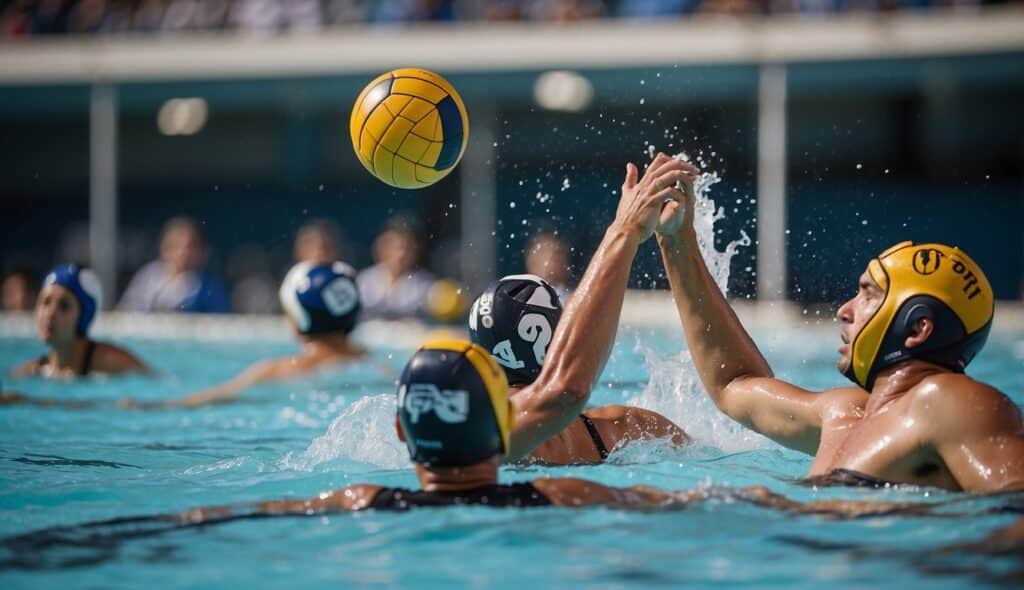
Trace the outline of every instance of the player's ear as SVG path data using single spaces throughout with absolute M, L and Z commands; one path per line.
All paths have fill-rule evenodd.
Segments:
M 911 334 L 905 339 L 905 347 L 909 349 L 919 346 L 927 341 L 934 331 L 934 322 L 928 317 L 920 317 L 917 321 L 912 329 Z
M 398 415 L 396 413 L 395 420 L 395 426 L 396 432 L 398 439 L 402 442 L 406 442 L 406 437 L 403 429 L 400 422 Z

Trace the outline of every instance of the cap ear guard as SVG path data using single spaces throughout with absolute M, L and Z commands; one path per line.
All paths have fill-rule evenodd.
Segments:
M 994 300 L 990 285 L 979 267 L 961 250 L 938 244 L 915 245 L 911 242 L 904 242 L 887 250 L 878 258 L 869 263 L 869 273 L 885 292 L 883 300 L 876 311 L 852 342 L 850 365 L 844 375 L 870 391 L 880 370 L 909 359 L 921 359 L 961 373 L 985 344 L 990 329 Z M 931 319 L 933 332 L 924 343 L 907 349 L 905 344 L 922 318 Z
M 425 465 L 442 467 L 470 465 L 507 452 L 513 417 L 504 374 L 483 349 L 466 341 L 452 340 L 438 340 L 426 344 L 413 355 L 403 371 L 398 392 L 398 417 L 412 461 Z
M 492 283 L 472 305 L 468 323 L 471 340 L 486 349 L 490 354 L 504 369 L 511 384 L 531 384 L 539 375 L 562 310 L 557 293 L 546 281 L 534 275 L 511 275 Z

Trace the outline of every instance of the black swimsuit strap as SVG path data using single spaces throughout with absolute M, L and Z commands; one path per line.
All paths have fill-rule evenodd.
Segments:
M 609 455 L 609 452 L 604 444 L 599 432 L 591 419 L 583 413 L 578 416 L 586 428 L 597 450 L 602 461 L 606 460 Z
M 80 376 L 88 375 L 91 371 L 93 359 L 96 348 L 96 343 L 91 340 L 87 340 L 87 346 L 82 365 L 79 372 Z

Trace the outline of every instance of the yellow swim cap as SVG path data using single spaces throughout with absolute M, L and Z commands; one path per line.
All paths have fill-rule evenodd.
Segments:
M 868 272 L 884 292 L 883 301 L 874 315 L 855 338 L 851 348 L 851 363 L 844 375 L 870 391 L 880 370 L 907 359 L 922 359 L 961 373 L 985 343 L 990 329 L 994 308 L 994 296 L 991 286 L 979 266 L 960 249 L 939 244 L 920 244 L 907 241 L 893 246 L 868 263 Z M 921 318 L 930 318 L 934 325 L 934 331 L 926 342 L 913 348 L 906 348 L 904 344 Z
M 507 393 L 508 385 L 504 371 L 483 348 L 464 340 L 439 339 L 427 343 L 414 353 L 405 368 L 399 382 L 397 411 L 411 459 L 417 463 L 435 466 L 466 466 L 507 452 L 514 416 Z

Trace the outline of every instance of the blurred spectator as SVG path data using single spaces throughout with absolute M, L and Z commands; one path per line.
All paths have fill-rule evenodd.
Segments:
M 203 270 L 206 262 L 205 246 L 198 227 L 193 220 L 183 217 L 170 219 L 164 227 L 160 244 L 160 259 L 149 263 L 141 268 L 132 279 L 122 297 L 118 307 L 123 310 L 136 311 L 223 313 L 229 311 L 228 293 L 219 279 Z
M 619 5 L 619 15 L 627 18 L 652 19 L 682 15 L 691 13 L 701 0 L 622 0 Z
M 0 285 L 0 293 L 2 293 L 2 305 L 4 311 L 31 311 L 34 307 L 38 290 L 39 278 L 30 269 L 23 267 L 16 267 L 4 276 Z
M 436 279 L 430 272 L 419 267 L 420 257 L 422 253 L 422 232 L 417 222 L 405 216 L 397 216 L 388 222 L 373 244 L 374 265 L 360 272 L 357 279 L 362 305 L 362 318 L 367 319 L 395 319 L 415 317 L 424 318 L 428 316 L 428 302 L 430 290 Z
M 569 293 L 570 267 L 571 262 L 569 244 L 556 234 L 551 232 L 544 232 L 534 236 L 528 241 L 525 251 L 525 264 L 527 273 L 536 275 L 542 278 L 554 287 L 563 301 Z
M 336 223 L 326 219 L 314 219 L 301 227 L 297 232 L 294 245 L 294 262 L 311 262 L 316 265 L 327 264 L 340 258 L 340 231 Z
M 700 13 L 713 13 L 743 16 L 747 15 L 800 14 L 815 15 L 835 13 L 973 9 L 981 5 L 1006 4 L 1007 0 L 590 0 L 39 0 L 14 0 L 0 3 L 0 33 L 7 39 L 29 36 L 67 33 L 84 34 L 113 34 L 125 32 L 165 32 L 232 29 L 259 34 L 276 34 L 289 31 L 315 31 L 327 26 L 355 23 L 408 23 L 430 21 L 520 21 L 524 20 L 565 22 L 608 16 L 649 19 L 664 19 Z M 1013 5 L 1021 0 L 1008 0 Z

